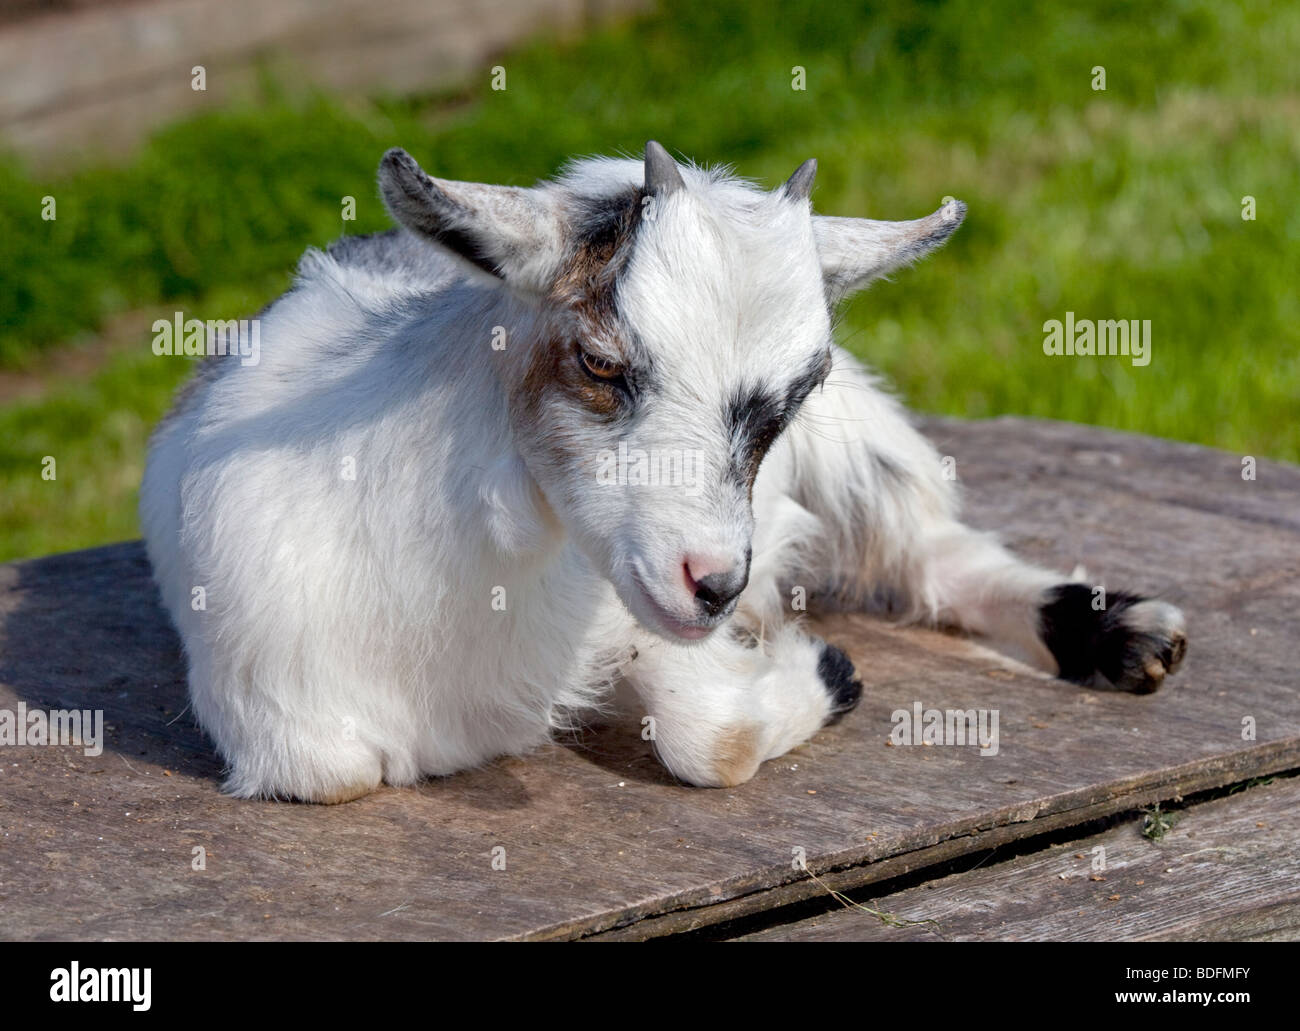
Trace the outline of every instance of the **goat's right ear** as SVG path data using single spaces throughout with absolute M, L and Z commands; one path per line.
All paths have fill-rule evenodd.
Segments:
M 386 152 L 379 167 L 380 190 L 386 206 L 395 220 L 416 234 L 430 240 L 492 276 L 524 290 L 543 291 L 552 283 L 564 251 L 564 228 L 556 200 L 538 190 L 435 179 L 426 174 L 409 154 L 398 147 Z
M 933 214 L 917 220 L 895 222 L 815 215 L 813 219 L 814 235 L 822 266 L 823 277 L 828 297 L 834 303 L 867 286 L 870 282 L 917 260 L 944 243 L 963 222 L 967 207 L 960 201 L 950 200 Z

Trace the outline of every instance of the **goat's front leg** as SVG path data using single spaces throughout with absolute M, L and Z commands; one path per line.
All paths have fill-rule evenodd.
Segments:
M 863 688 L 849 659 L 838 649 L 786 623 L 760 642 L 732 623 L 719 629 L 709 640 L 689 647 L 646 636 L 637 641 L 637 657 L 624 668 L 624 677 L 636 692 L 652 721 L 652 742 L 660 761 L 679 779 L 698 786 L 729 787 L 751 779 L 763 761 L 783 755 L 856 706 Z

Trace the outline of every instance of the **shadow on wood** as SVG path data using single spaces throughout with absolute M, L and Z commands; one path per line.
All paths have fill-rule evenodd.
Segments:
M 103 755 L 87 757 L 80 748 L 24 746 L 0 748 L 0 933 L 9 938 L 351 938 L 648 937 L 710 925 L 823 894 L 798 866 L 799 856 L 833 888 L 859 887 L 1008 842 L 1300 764 L 1293 626 L 1300 611 L 1300 469 L 1260 461 L 1257 481 L 1242 481 L 1237 455 L 1071 425 L 1002 419 L 978 423 L 929 420 L 925 429 L 956 462 L 973 525 L 999 530 L 1020 553 L 1066 571 L 1082 560 L 1095 582 L 1166 595 L 1188 611 L 1190 646 L 1186 667 L 1153 697 L 1101 694 L 1035 674 L 965 639 L 920 629 L 897 629 L 855 613 L 826 617 L 821 628 L 852 655 L 867 687 L 860 709 L 735 790 L 698 790 L 677 785 L 657 764 L 634 719 L 587 731 L 529 756 L 334 807 L 236 801 L 219 794 L 220 763 L 185 709 L 182 661 L 138 542 L 0 567 L 0 708 L 102 708 L 109 728 Z M 919 701 L 927 708 L 998 709 L 1001 745 L 994 757 L 969 747 L 888 747 L 893 713 Z

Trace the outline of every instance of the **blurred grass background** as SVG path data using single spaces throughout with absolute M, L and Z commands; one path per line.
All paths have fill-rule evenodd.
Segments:
M 0 560 L 84 547 L 137 535 L 135 506 L 147 435 L 191 365 L 151 355 L 149 323 L 179 309 L 198 319 L 247 316 L 285 288 L 304 248 L 388 226 L 373 183 L 379 154 L 399 143 L 439 176 L 528 185 L 576 155 L 640 151 L 648 137 L 700 162 L 732 163 L 740 173 L 776 186 L 808 155 L 821 162 L 814 202 L 821 212 L 895 219 L 926 215 L 949 193 L 969 203 L 968 223 L 942 253 L 859 296 L 846 311 L 840 340 L 887 375 L 913 408 L 972 417 L 1014 413 L 1093 423 L 1209 444 L 1246 454 L 1300 460 L 1299 211 L 1295 202 L 1300 153 L 1300 4 L 1175 0 L 1065 7 L 965 0 L 795 6 L 770 0 L 666 1 L 655 12 L 562 45 L 542 40 L 503 56 L 508 89 L 475 88 L 410 97 L 285 96 L 269 83 L 257 100 L 170 126 L 125 161 L 101 162 L 49 178 L 0 157 L 0 370 L 39 371 L 40 390 L 0 407 Z M 1045 357 L 1041 324 L 1070 310 L 1080 318 L 1151 319 L 1152 364 L 1136 369 L 1127 359 Z M 69 372 L 66 357 L 90 354 L 92 371 Z M 40 220 L 43 196 L 57 198 L 57 221 Z M 356 197 L 356 221 L 340 221 L 342 197 Z M 40 478 L 44 455 L 57 459 L 57 480 Z M 1241 219 L 1243 196 L 1256 197 L 1257 219 Z M 806 91 L 791 89 L 793 67 L 806 69 Z M 1106 68 L 1106 91 L 1091 89 L 1096 65 Z

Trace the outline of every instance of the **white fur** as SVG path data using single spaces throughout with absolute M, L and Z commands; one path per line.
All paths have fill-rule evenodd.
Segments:
M 198 383 L 153 438 L 140 501 L 143 530 L 164 601 L 184 641 L 194 710 L 229 764 L 230 793 L 332 802 L 532 749 L 625 678 L 656 720 L 655 750 L 675 774 L 695 784 L 733 784 L 811 735 L 830 716 L 831 700 L 816 671 L 822 646 L 790 621 L 793 588 L 858 604 L 886 601 L 905 616 L 944 621 L 1017 641 L 1052 668 L 1036 635 L 1036 599 L 1060 578 L 1026 566 L 956 521 L 956 502 L 936 452 L 846 351 L 833 348 L 834 370 L 769 452 L 749 500 L 723 476 L 725 398 L 748 383 L 781 382 L 831 344 L 826 292 L 844 294 L 934 245 L 935 220 L 961 221 L 951 204 L 914 233 L 901 224 L 861 222 L 856 239 L 865 257 L 853 262 L 854 220 L 819 222 L 806 205 L 710 171 L 682 167 L 686 188 L 664 197 L 641 227 L 619 290 L 619 310 L 662 376 L 654 408 L 616 434 L 549 401 L 544 434 L 523 431 L 515 399 L 528 362 L 553 317 L 537 297 L 562 261 L 563 216 L 579 198 L 609 196 L 642 183 L 641 162 L 599 159 L 578 164 L 559 180 L 488 203 L 494 188 L 430 182 L 460 227 L 478 231 L 504 283 L 411 236 L 400 239 L 401 267 L 383 268 L 309 251 L 293 288 L 262 315 L 262 363 L 227 363 Z M 709 473 L 699 493 L 595 487 L 588 457 L 624 438 L 632 447 L 694 449 L 710 457 Z M 671 630 L 694 603 L 681 582 L 682 555 L 701 551 L 738 561 L 752 544 L 754 565 L 737 613 L 702 643 L 682 642 Z M 421 215 L 419 194 L 389 196 L 390 208 L 409 225 Z M 580 443 L 581 459 L 566 463 L 550 452 L 560 430 Z M 509 329 L 505 350 L 491 348 L 496 326 Z M 753 648 L 730 631 L 733 623 L 761 641 Z M 594 352 L 613 342 L 587 339 Z

